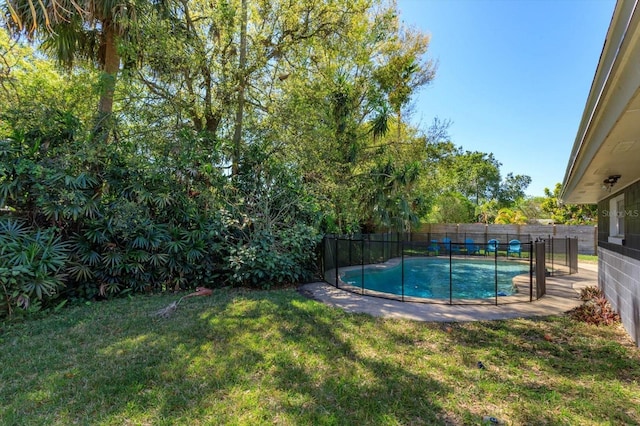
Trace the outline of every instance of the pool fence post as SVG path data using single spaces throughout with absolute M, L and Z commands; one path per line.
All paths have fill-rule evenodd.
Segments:
M 339 289 L 339 275 L 338 271 L 339 267 L 338 263 L 339 261 L 338 251 L 339 241 L 339 236 L 336 236 L 335 241 L 336 241 L 335 248 L 335 287 Z
M 494 259 L 495 271 L 494 275 L 495 279 L 495 301 L 496 307 L 498 304 L 498 246 L 496 243 L 496 247 Z
M 554 258 L 555 246 L 554 237 L 551 237 L 551 270 L 554 274 L 555 272 Z
M 364 238 L 365 237 L 361 236 L 361 289 L 363 296 L 364 294 L 364 289 L 365 287 L 364 278 Z
M 531 240 L 529 243 L 530 248 L 529 252 L 530 266 L 530 302 L 534 301 L 533 300 L 533 270 L 534 272 L 533 265 L 533 244 L 534 244 Z
M 320 263 L 321 272 L 323 281 L 326 281 L 326 275 L 325 277 L 326 268 L 325 270 L 326 264 L 326 247 L 327 239 L 326 234 L 322 237 L 322 241 Z
M 404 298 L 405 290 L 404 286 L 405 284 L 404 261 L 404 241 L 402 241 L 401 248 L 401 289 L 402 295 L 401 295 L 403 303 L 405 300 L 405 296 Z
M 450 290 L 450 305 L 452 305 L 452 259 L 451 242 L 449 242 L 449 264 L 450 268 L 449 272 Z

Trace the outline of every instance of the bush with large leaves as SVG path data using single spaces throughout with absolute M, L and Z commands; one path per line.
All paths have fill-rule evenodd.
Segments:
M 92 298 L 109 296 L 131 291 L 140 292 L 175 290 L 182 288 L 191 288 L 197 285 L 215 286 L 219 273 L 218 237 L 218 223 L 203 217 L 195 218 L 191 225 L 180 225 L 154 222 L 146 213 L 144 206 L 124 200 L 112 205 L 107 216 L 87 223 L 82 233 L 74 237 L 69 273 L 73 281 L 67 292 L 68 297 Z
M 84 220 L 82 229 L 72 237 L 73 247 L 70 270 L 71 279 L 67 297 L 105 297 L 131 291 L 144 292 L 195 287 L 199 285 L 213 286 L 219 282 L 220 259 L 219 244 L 222 226 L 216 212 L 206 206 L 213 203 L 204 188 L 185 187 L 183 174 L 155 169 L 143 163 L 136 156 L 124 156 L 114 152 L 104 171 L 107 191 L 103 194 L 100 215 L 93 219 Z
M 77 136 L 81 131 L 81 122 L 69 112 L 43 106 L 29 105 L 10 108 L 0 115 L 0 119 L 9 125 L 11 129 L 9 136 L 0 140 L 0 207 L 8 206 L 18 216 L 29 220 L 32 224 L 42 227 L 54 226 L 64 233 L 77 229 L 78 221 L 82 218 L 92 218 L 98 216 L 102 181 L 96 171 L 99 158 L 92 147 Z M 24 114 L 34 117 L 32 121 L 24 122 Z
M 32 229 L 19 220 L 5 217 L 0 219 L 0 293 L 2 297 L 0 301 L 0 315 L 10 315 L 17 308 L 37 310 L 41 306 L 46 305 L 53 300 L 64 285 L 66 263 L 69 247 L 53 229 L 43 230 Z
M 3 114 L 8 131 L 0 143 L 0 205 L 5 206 L 13 218 L 1 237 L 22 236 L 3 249 L 2 277 L 5 315 L 18 307 L 36 306 L 37 302 L 52 303 L 54 298 L 75 299 L 105 298 L 132 292 L 154 292 L 206 286 L 212 288 L 228 285 L 246 285 L 266 288 L 275 284 L 294 283 L 308 277 L 314 268 L 315 247 L 320 238 L 317 232 L 318 210 L 295 168 L 264 156 L 258 145 L 250 150 L 242 165 L 241 173 L 232 177 L 224 175 L 218 159 L 196 152 L 192 146 L 199 143 L 198 135 L 182 133 L 155 145 L 173 145 L 168 157 L 151 161 L 141 153 L 154 143 L 144 139 L 97 147 L 82 129 L 82 123 L 71 114 L 57 110 L 41 110 L 33 121 L 25 122 L 17 109 Z M 52 256 L 39 255 L 39 250 Z

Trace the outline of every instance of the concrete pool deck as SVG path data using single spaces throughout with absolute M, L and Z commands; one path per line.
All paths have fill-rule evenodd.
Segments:
M 361 295 L 336 288 L 324 282 L 305 284 L 299 289 L 302 294 L 329 305 L 354 313 L 365 313 L 376 317 L 399 318 L 419 321 L 438 322 L 457 322 L 491 320 L 558 315 L 568 311 L 582 304 L 579 295 L 580 290 L 587 286 L 597 286 L 597 265 L 591 264 L 579 264 L 578 273 L 572 275 L 553 277 L 547 277 L 546 282 L 547 294 L 536 301 L 497 305 L 484 304 L 480 305 L 453 305 L 405 302 Z

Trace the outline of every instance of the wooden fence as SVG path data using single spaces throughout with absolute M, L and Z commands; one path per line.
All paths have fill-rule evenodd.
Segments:
M 581 254 L 590 254 L 592 255 L 597 253 L 597 226 L 585 225 L 510 225 L 473 223 L 475 224 L 424 224 L 411 232 L 420 234 L 445 235 L 453 241 L 464 241 L 465 235 L 484 235 L 485 241 L 498 235 L 528 235 L 531 241 L 538 239 L 553 237 L 559 238 L 564 237 L 574 237 L 578 238 L 578 252 Z

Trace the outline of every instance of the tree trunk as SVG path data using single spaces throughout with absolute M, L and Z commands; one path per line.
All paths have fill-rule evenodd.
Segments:
M 112 119 L 113 103 L 116 81 L 120 65 L 120 58 L 117 51 L 116 38 L 116 30 L 114 26 L 111 22 L 103 22 L 104 27 L 104 58 L 101 79 L 100 97 L 98 107 L 98 111 L 94 131 L 94 138 L 101 140 L 106 143 L 109 141 L 109 136 L 112 126 Z
M 241 5 L 242 12 L 239 60 L 238 80 L 238 94 L 237 107 L 235 117 L 235 126 L 233 138 L 233 148 L 232 171 L 235 176 L 238 172 L 239 168 L 240 150 L 241 146 L 243 117 L 245 97 L 245 89 L 247 78 L 245 74 L 246 70 L 247 31 L 247 0 L 242 0 Z

